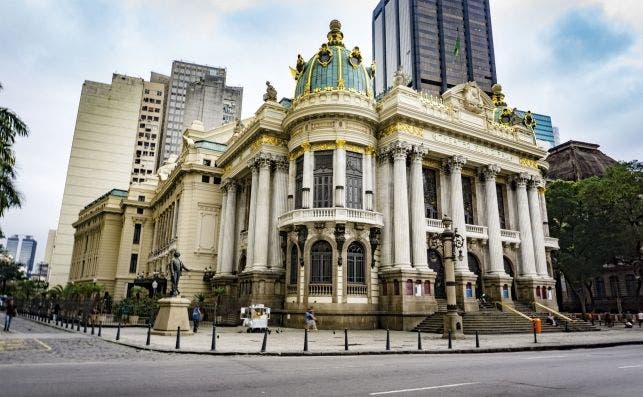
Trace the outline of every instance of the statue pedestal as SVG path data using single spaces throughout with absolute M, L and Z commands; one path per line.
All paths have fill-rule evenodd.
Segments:
M 159 301 L 160 308 L 151 333 L 157 335 L 176 335 L 178 326 L 179 328 L 180 326 L 182 335 L 188 335 L 192 334 L 192 330 L 190 326 L 188 315 L 188 308 L 190 303 L 189 299 L 178 297 L 162 298 Z

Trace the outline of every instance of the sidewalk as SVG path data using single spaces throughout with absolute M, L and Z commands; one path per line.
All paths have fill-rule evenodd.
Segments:
M 264 334 L 258 333 L 246 333 L 244 327 L 217 327 L 216 350 L 211 352 L 212 334 L 212 323 L 201 324 L 198 334 L 182 335 L 180 339 L 180 349 L 176 349 L 176 336 L 165 336 L 151 335 L 150 345 L 146 346 L 147 328 L 121 328 L 119 341 L 116 341 L 117 328 L 103 328 L 101 339 L 134 348 L 161 352 L 232 355 L 239 354 L 289 355 L 346 355 L 369 354 L 428 354 L 492 352 L 507 352 L 537 350 L 550 350 L 605 347 L 620 345 L 643 344 L 643 328 L 638 327 L 627 329 L 623 327 L 603 328 L 597 332 L 561 332 L 538 334 L 536 344 L 532 334 L 479 335 L 480 348 L 476 348 L 476 335 L 466 335 L 464 339 L 452 340 L 452 349 L 448 349 L 448 341 L 437 334 L 422 333 L 421 338 L 422 350 L 418 349 L 418 333 L 401 331 L 390 331 L 390 350 L 386 351 L 386 330 L 348 330 L 348 351 L 345 350 L 344 330 L 323 330 L 308 333 L 308 351 L 304 353 L 304 330 L 298 329 L 274 327 L 267 336 L 265 352 L 261 352 Z M 77 332 L 56 326 L 53 323 L 49 326 L 69 332 Z M 89 329 L 86 335 L 91 336 Z

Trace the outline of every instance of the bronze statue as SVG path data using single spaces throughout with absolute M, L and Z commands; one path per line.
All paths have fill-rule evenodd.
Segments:
M 263 100 L 266 101 L 276 101 L 277 99 L 277 92 L 275 88 L 273 87 L 269 81 L 266 81 L 266 92 L 263 96 Z
M 177 296 L 181 293 L 178 289 L 179 281 L 183 270 L 190 271 L 182 262 L 179 258 L 180 254 L 178 251 L 175 251 L 169 265 L 170 269 L 171 281 L 172 284 L 171 289 L 171 296 Z

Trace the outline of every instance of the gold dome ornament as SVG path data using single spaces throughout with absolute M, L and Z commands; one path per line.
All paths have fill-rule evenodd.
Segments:
M 349 56 L 349 62 L 353 68 L 357 68 L 362 62 L 362 56 L 359 47 L 355 46 Z
M 502 86 L 499 84 L 494 84 L 492 87 L 492 98 L 491 98 L 493 102 L 496 107 L 505 107 L 508 105 L 505 101 L 505 96 L 502 92 Z
M 334 46 L 343 46 L 343 34 L 341 31 L 341 24 L 339 20 L 334 19 L 329 23 L 330 32 L 327 34 L 328 44 Z

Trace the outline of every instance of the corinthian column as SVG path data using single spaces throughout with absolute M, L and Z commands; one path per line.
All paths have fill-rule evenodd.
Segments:
M 217 273 L 223 272 L 222 262 L 223 256 L 223 242 L 225 235 L 225 228 L 226 226 L 225 221 L 225 217 L 227 201 L 227 190 L 225 186 L 226 185 L 222 185 L 222 192 L 223 190 L 222 199 L 222 203 L 220 211 L 218 242 L 217 247 Z
M 270 177 L 271 159 L 270 155 L 261 153 L 258 157 L 257 162 L 259 167 L 258 190 L 256 205 L 254 242 L 254 257 L 253 270 L 263 270 L 267 268 L 268 250 L 268 237 L 270 206 Z
M 465 237 L 462 249 L 463 261 L 455 261 L 455 270 L 459 272 L 468 272 L 467 257 L 466 226 L 464 210 L 464 206 L 462 188 L 462 176 L 461 172 L 466 160 L 463 156 L 453 156 L 446 161 L 447 168 L 450 173 L 451 194 L 450 199 L 451 215 L 453 222 L 454 231 Z
M 482 169 L 481 175 L 484 180 L 485 190 L 486 213 L 488 232 L 488 242 L 490 263 L 486 273 L 492 274 L 504 274 L 503 255 L 499 217 L 498 203 L 496 185 L 496 176 L 500 169 L 497 165 L 490 165 Z
M 391 151 L 394 159 L 393 172 L 394 192 L 394 247 L 395 259 L 394 264 L 398 267 L 410 267 L 409 232 L 408 191 L 406 165 L 406 159 L 408 148 L 404 143 L 396 142 L 392 147 Z
M 521 242 L 520 244 L 521 262 L 520 272 L 522 276 L 536 276 L 533 241 L 528 199 L 527 195 L 526 186 L 529 180 L 529 175 L 522 173 L 513 178 L 516 184 L 516 195 L 518 210 L 518 219 Z
M 529 188 L 527 189 L 533 241 L 535 265 L 538 275 L 544 277 L 548 276 L 546 259 L 543 228 L 538 193 L 538 187 L 540 184 L 540 179 L 533 179 L 528 183 Z
M 364 209 L 368 211 L 372 211 L 373 209 L 373 159 L 372 161 L 373 147 L 367 147 L 365 151 L 363 163 L 364 175 L 364 191 L 365 202 Z
M 379 164 L 379 171 L 377 172 L 378 182 L 378 209 L 383 215 L 383 227 L 381 231 L 382 244 L 380 251 L 380 262 L 383 267 L 389 267 L 392 262 L 391 258 L 392 254 L 391 245 L 392 227 L 393 221 L 390 210 L 391 198 L 390 190 L 391 176 L 390 168 L 391 170 L 390 153 L 385 150 L 380 150 L 377 157 Z
M 252 173 L 250 196 L 250 202 L 248 219 L 247 236 L 246 261 L 246 271 L 251 270 L 254 262 L 254 241 L 255 229 L 256 207 L 258 193 L 258 168 L 255 159 L 251 159 L 248 163 Z
M 414 146 L 410 155 L 411 160 L 410 171 L 410 198 L 411 236 L 412 248 L 413 266 L 417 268 L 428 268 L 427 256 L 426 235 L 426 227 L 424 195 L 422 167 L 422 158 L 428 152 L 423 146 Z
M 234 249 L 235 225 L 236 196 L 237 188 L 237 183 L 233 180 L 229 180 L 226 184 L 227 194 L 225 220 L 225 229 L 223 245 L 222 272 L 224 274 L 231 274 L 233 269 Z
M 342 139 L 336 139 L 335 162 L 334 170 L 335 176 L 335 190 L 334 205 L 337 207 L 344 207 L 346 201 L 345 196 L 346 186 L 346 152 L 345 145 L 346 141 Z
M 287 174 L 289 166 L 285 157 L 280 157 L 275 160 L 275 169 L 272 181 L 272 206 L 270 216 L 270 227 L 269 231 L 270 235 L 269 252 L 269 267 L 277 269 L 283 268 L 283 252 L 282 252 L 278 226 L 278 217 L 282 215 L 286 210 L 286 204 Z

